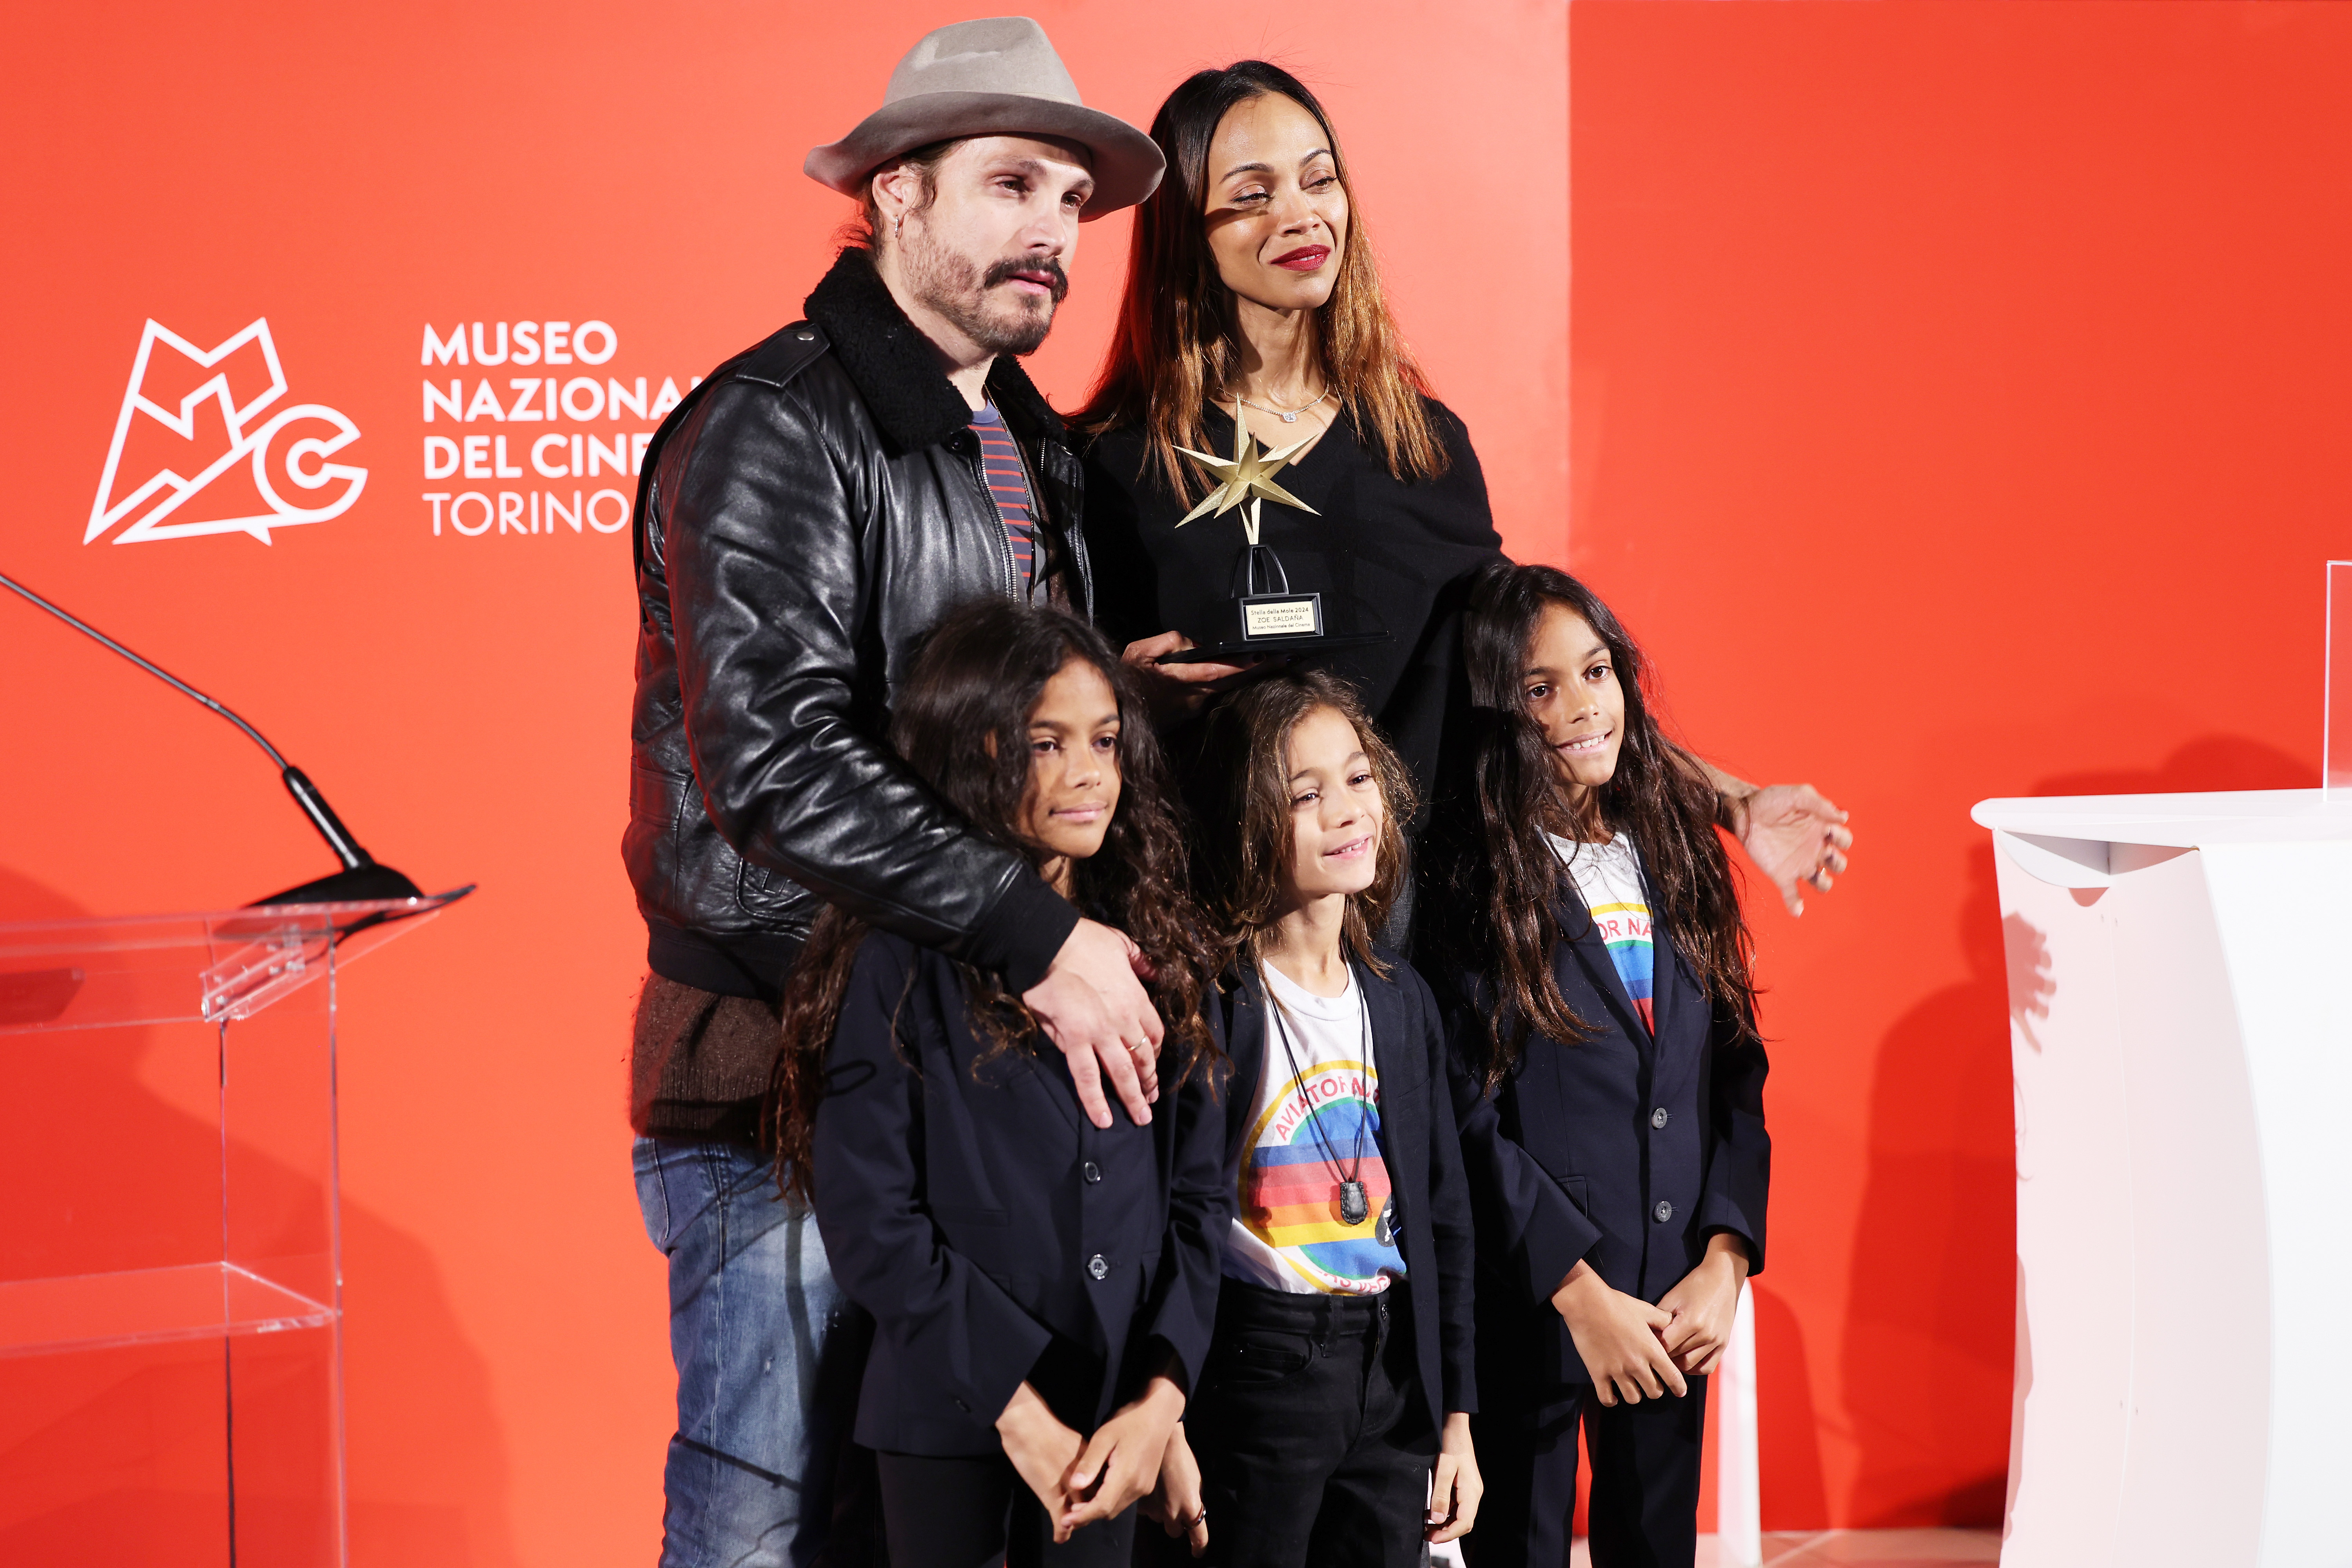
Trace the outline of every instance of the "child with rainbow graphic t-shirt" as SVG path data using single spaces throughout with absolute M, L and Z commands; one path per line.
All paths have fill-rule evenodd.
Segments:
M 1232 1073 L 1225 1093 L 1228 1173 L 1237 1209 L 1226 1231 L 1213 1334 L 1184 1423 L 1167 1444 L 1159 1494 L 1144 1509 L 1213 1563 L 1293 1568 L 1418 1568 L 1429 1542 L 1454 1540 L 1472 1528 L 1482 1489 L 1469 1432 L 1475 1383 L 1470 1289 L 1475 1251 L 1469 1191 L 1446 1084 L 1446 1039 L 1433 993 L 1408 964 L 1371 942 L 1402 886 L 1410 784 L 1348 687 L 1319 672 L 1278 674 L 1257 681 L 1209 713 L 1194 780 L 1200 883 L 1233 956 L 1221 1002 Z

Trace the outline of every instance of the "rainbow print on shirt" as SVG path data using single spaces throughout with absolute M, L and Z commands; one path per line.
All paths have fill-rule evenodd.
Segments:
M 1254 1130 L 1239 1183 L 1240 1218 L 1244 1227 L 1318 1290 L 1337 1293 L 1377 1293 L 1406 1270 L 1394 1237 L 1380 1238 L 1378 1222 L 1392 1191 L 1379 1140 L 1378 1075 L 1353 1059 L 1323 1062 L 1287 1082 Z M 1345 1165 L 1352 1166 L 1360 1131 L 1363 1157 L 1357 1173 L 1366 1185 L 1369 1211 L 1366 1220 L 1351 1227 L 1340 1220 L 1341 1179 L 1323 1148 L 1326 1141 Z M 1320 1139 L 1307 1119 L 1310 1105 L 1321 1125 Z
M 1598 904 L 1590 910 L 1596 928 L 1605 943 L 1618 974 L 1645 1028 L 1654 1037 L 1654 951 L 1651 911 L 1646 904 L 1633 901 Z

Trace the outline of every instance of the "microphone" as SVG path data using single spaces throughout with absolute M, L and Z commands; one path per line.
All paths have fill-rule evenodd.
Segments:
M 424 899 L 427 897 L 409 877 L 375 860 L 345 826 L 318 788 L 248 721 L 215 699 L 199 690 L 8 576 L 0 574 L 0 584 L 228 721 L 256 743 L 276 765 L 289 794 L 341 863 L 341 870 L 255 901 L 255 905 L 299 905 Z

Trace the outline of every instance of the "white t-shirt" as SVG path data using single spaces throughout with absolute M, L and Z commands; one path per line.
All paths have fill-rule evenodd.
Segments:
M 1547 834 L 1557 854 L 1571 876 L 1602 938 L 1625 990 L 1646 1027 L 1654 1036 L 1654 953 L 1652 916 L 1637 850 L 1629 837 L 1619 832 L 1607 845 L 1582 843 Z
M 1365 1008 L 1352 968 L 1342 995 L 1318 997 L 1268 966 L 1262 970 L 1270 996 L 1282 1008 L 1270 1010 L 1264 1064 L 1252 1103 L 1247 1148 L 1238 1178 L 1238 1211 L 1224 1256 L 1223 1274 L 1262 1287 L 1296 1293 L 1370 1294 L 1384 1290 L 1406 1270 L 1393 1229 L 1391 1181 L 1381 1145 L 1379 1080 Z M 1366 1217 L 1352 1225 L 1344 1220 L 1342 1182 L 1352 1177 L 1365 1187 Z

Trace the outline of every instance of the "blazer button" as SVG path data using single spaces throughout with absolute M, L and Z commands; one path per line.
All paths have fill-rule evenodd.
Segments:
M 1655 1129 L 1664 1129 L 1669 1121 L 1669 1112 L 1662 1107 L 1654 1110 L 1651 1118 L 1651 1125 Z
M 1086 1266 L 1087 1272 L 1095 1279 L 1098 1281 L 1106 1278 L 1108 1271 L 1108 1265 L 1102 1255 L 1097 1254 L 1090 1258 Z
M 1654 1213 L 1655 1220 L 1662 1224 L 1670 1221 L 1674 1214 L 1674 1206 L 1669 1201 L 1660 1200 L 1654 1206 Z
M 1088 1160 L 1082 1163 L 1082 1173 L 1084 1181 L 1090 1184 L 1099 1184 L 1102 1179 L 1102 1172 L 1097 1163 Z

